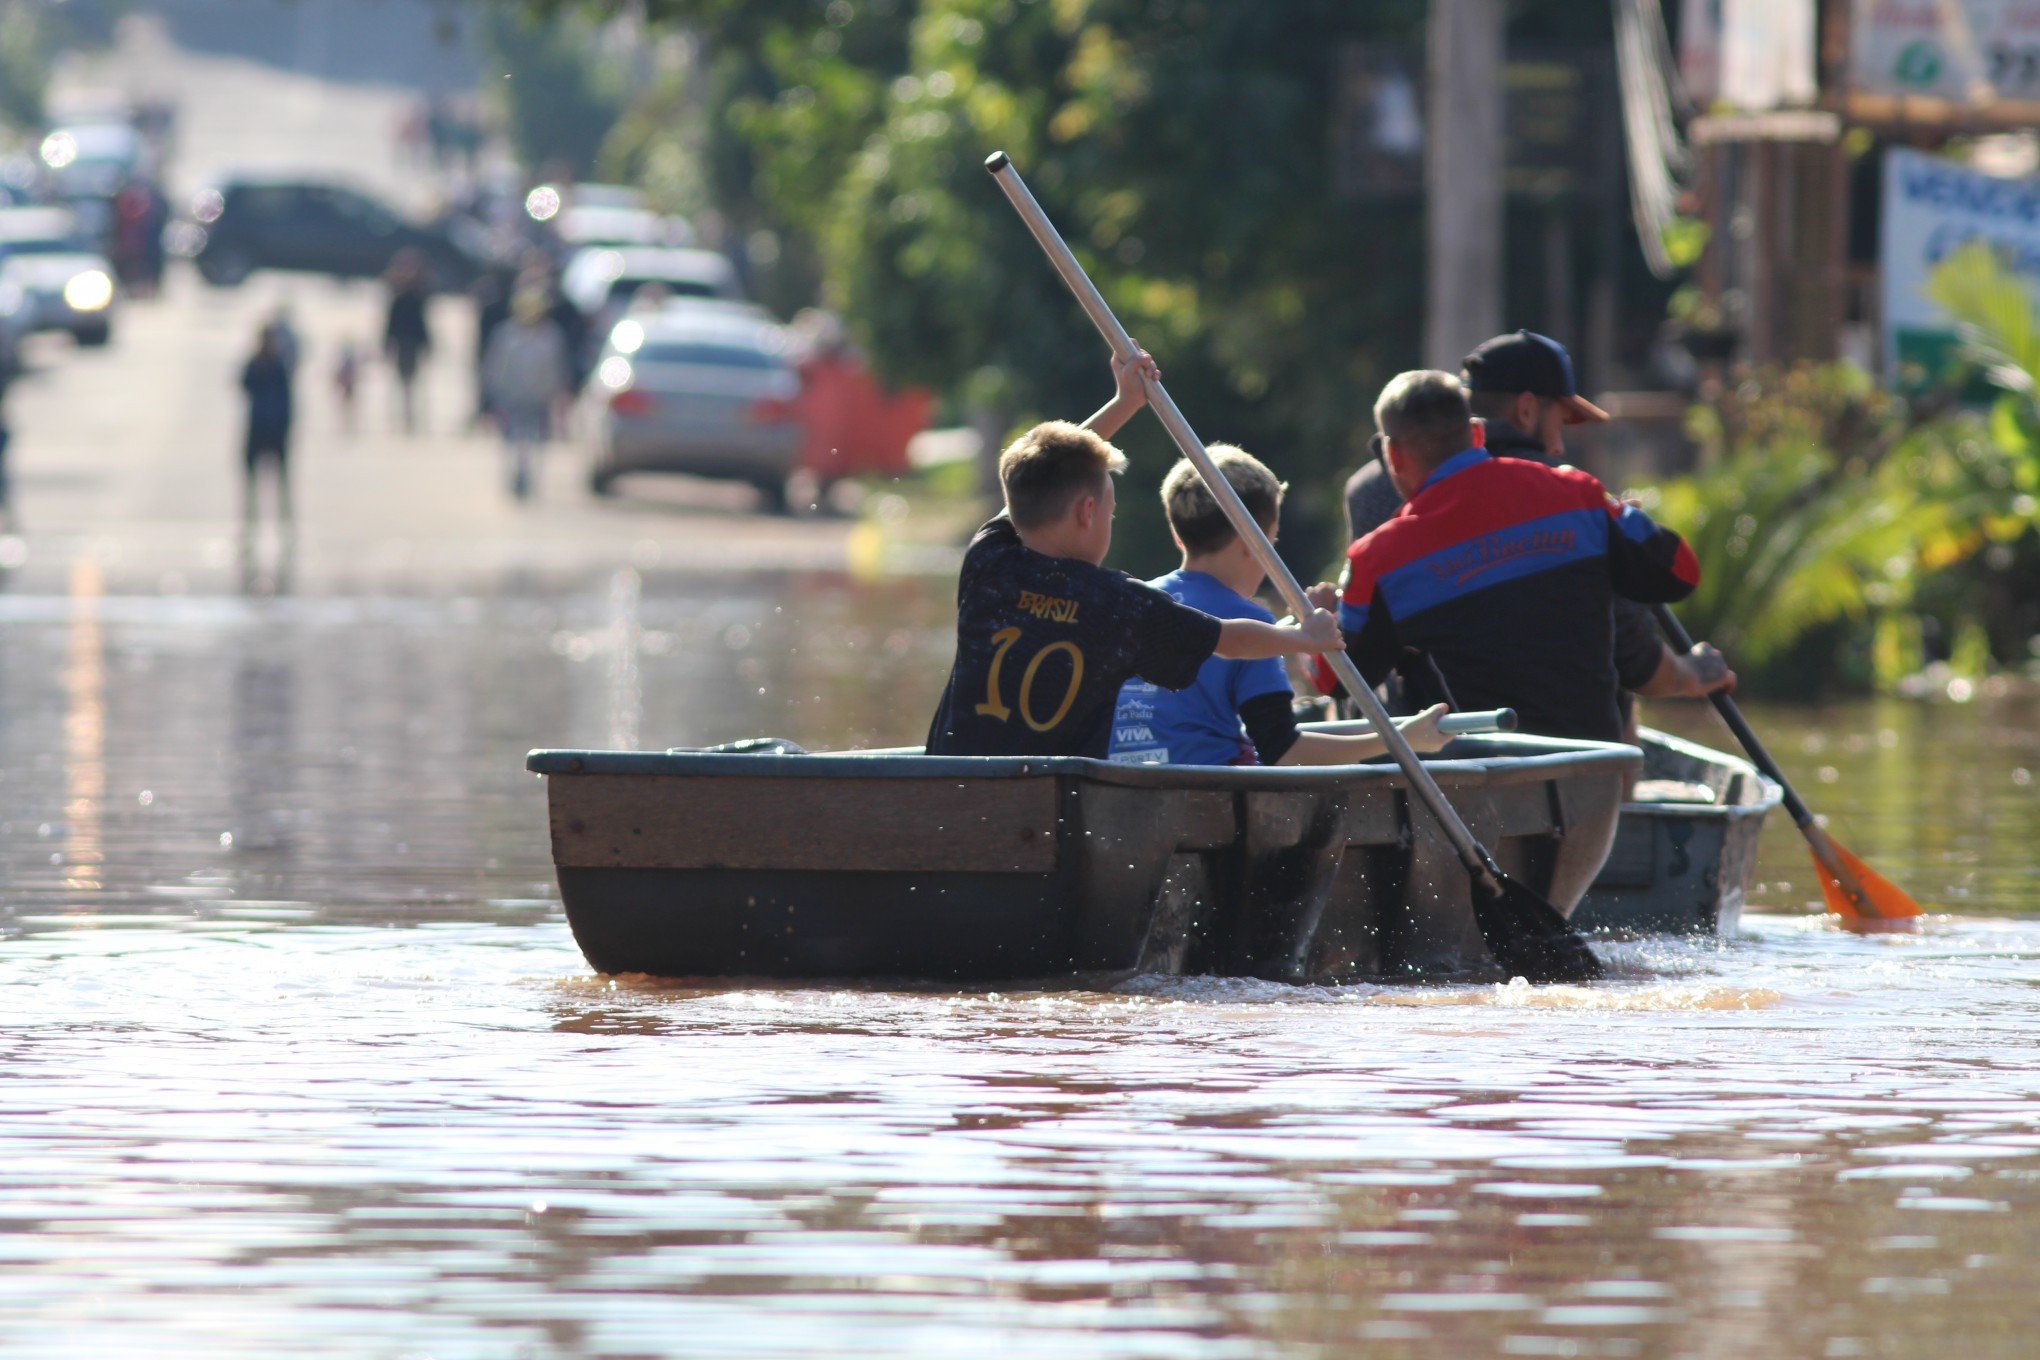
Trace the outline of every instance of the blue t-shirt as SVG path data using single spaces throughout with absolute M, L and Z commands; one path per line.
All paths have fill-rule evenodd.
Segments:
M 1193 685 L 1171 692 L 1135 678 L 1121 688 L 1113 728 L 1109 759 L 1127 763 L 1218 765 L 1258 763 L 1256 753 L 1243 728 L 1239 714 L 1240 705 L 1265 694 L 1292 692 L 1292 686 L 1281 659 L 1231 660 L 1213 656 L 1204 661 Z M 1181 603 L 1218 618 L 1247 618 L 1273 623 L 1271 612 L 1202 572 L 1178 570 L 1148 583 Z

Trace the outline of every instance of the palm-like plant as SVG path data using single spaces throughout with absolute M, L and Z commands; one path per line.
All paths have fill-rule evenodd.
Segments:
M 1954 320 L 1966 357 L 1978 364 L 2003 395 L 1991 417 L 1990 439 L 2006 458 L 2013 481 L 2011 489 L 2030 503 L 2005 507 L 2023 522 L 2033 514 L 2030 498 L 2040 494 L 2040 318 L 2030 286 L 1981 240 L 1954 251 L 1929 277 L 1926 293 Z
M 1942 426 L 1913 427 L 1854 369 L 1805 367 L 1756 374 L 1719 407 L 1696 412 L 1696 433 L 1708 456 L 1702 472 L 1658 489 L 1655 512 L 1686 534 L 1704 566 L 1702 586 L 1681 610 L 1692 630 L 1753 665 L 1777 658 L 1812 628 L 1841 619 L 1863 620 L 1906 603 L 1919 573 L 1958 562 L 1983 544 L 1972 519 L 1988 484 L 1971 465 L 1971 445 L 1947 438 Z

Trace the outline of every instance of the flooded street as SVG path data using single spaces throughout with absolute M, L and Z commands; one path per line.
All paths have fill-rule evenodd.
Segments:
M 508 495 L 498 440 L 474 426 L 473 306 L 439 298 L 420 433 L 398 433 L 388 364 L 367 361 L 357 422 L 334 395 L 333 356 L 383 334 L 380 285 L 263 271 L 238 288 L 206 288 L 180 264 L 102 350 L 37 335 L 8 398 L 16 525 L 0 538 L 0 1356 L 534 1360 L 544 1357 L 1250 1358 L 1685 1357 L 1706 1360 L 2032 1355 L 2040 1193 L 2040 704 L 2031 692 L 1750 711 L 1782 761 L 1851 847 L 1927 905 L 1919 934 L 1861 938 L 1829 927 L 1789 820 L 1775 813 L 1739 938 L 1603 942 L 1617 977 L 1591 987 L 1340 987 L 1137 976 L 1112 990 L 1041 993 L 776 986 L 697 988 L 590 972 L 561 913 L 531 747 L 670 748 L 770 733 L 818 749 L 920 742 L 950 660 L 954 554 L 888 539 L 894 519 L 760 515 L 749 486 L 655 482 L 596 500 L 585 446 L 556 445 L 530 504 Z M 263 165 L 351 176 L 422 210 L 439 188 L 391 148 L 417 88 L 374 83 L 393 44 L 424 62 L 439 28 L 473 7 L 439 4 L 220 6 L 179 1 L 183 36 L 249 29 L 246 43 L 180 50 L 165 23 L 124 25 L 115 47 L 56 73 L 56 92 L 175 93 L 185 137 L 170 187 Z M 259 327 L 286 315 L 306 357 L 291 460 L 296 520 L 242 529 L 240 367 Z M 1661 706 L 1652 720 L 1713 746 L 1727 739 L 1707 709 Z
M 1929 1356 L 1958 1324 L 1979 1356 L 2027 1354 L 2033 1225 L 2040 1217 L 2035 811 L 2030 716 L 2021 700 L 1757 713 L 1817 805 L 1937 912 L 1918 937 L 1854 938 L 1797 912 L 1813 887 L 1788 837 L 1766 845 L 1763 898 L 1739 940 L 1604 945 L 1632 976 L 1592 988 L 1299 989 L 1256 983 L 1135 979 L 1114 992 L 1029 995 L 767 987 L 704 991 L 591 975 L 572 944 L 551 883 L 540 782 L 520 767 L 529 745 L 688 744 L 767 730 L 815 743 L 913 740 L 942 672 L 942 583 L 757 575 L 706 581 L 623 572 L 460 597 L 169 598 L 104 592 L 87 562 L 62 593 L 0 595 L 6 648 L 0 839 L 7 881 L 0 997 L 0 1344 L 10 1356 L 112 1355 L 136 1345 L 225 1356 L 1070 1355 Z

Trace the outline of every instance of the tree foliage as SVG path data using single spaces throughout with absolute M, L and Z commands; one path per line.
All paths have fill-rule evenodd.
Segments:
M 508 136 L 523 163 L 538 170 L 561 163 L 578 177 L 591 172 L 603 143 L 620 117 L 629 91 L 621 64 L 601 48 L 597 24 L 577 11 L 544 16 L 522 5 L 484 8 L 480 32 L 486 65 L 495 78 L 489 84 L 499 95 Z
M 1692 419 L 1707 462 L 1703 473 L 1669 483 L 1655 493 L 1654 511 L 1682 529 L 1703 565 L 1702 585 L 1680 611 L 1691 629 L 1753 667 L 1776 666 L 1808 637 L 1828 628 L 1828 641 L 1868 638 L 1877 619 L 1914 607 L 1921 584 L 1970 558 L 1984 543 L 1978 526 L 1994 504 L 1990 454 L 1973 440 L 1952 437 L 1959 417 L 1921 424 L 1879 392 L 1858 368 L 1812 365 L 1751 373 L 1715 406 L 1696 408 Z M 1834 678 L 1816 666 L 1790 666 L 1801 683 Z M 1851 625 L 1838 636 L 1830 625 Z
M 43 120 L 43 105 L 54 46 L 48 20 L 40 6 L 20 3 L 0 3 L 0 123 L 24 130 L 36 128 Z
M 1417 204 L 1340 197 L 1334 167 L 1340 46 L 1350 40 L 1416 42 L 1425 12 L 1421 0 L 1283 0 L 650 0 L 648 15 L 697 37 L 692 93 L 670 90 L 667 143 L 691 138 L 701 196 L 750 263 L 762 296 L 781 308 L 815 297 L 837 307 L 887 378 L 928 385 L 1007 429 L 1047 416 L 1083 416 L 1110 394 L 1104 348 L 981 167 L 989 151 L 1006 149 L 1130 329 L 1161 361 L 1172 391 L 1201 433 L 1260 452 L 1295 485 L 1285 544 L 1312 570 L 1336 551 L 1337 485 L 1359 454 L 1374 392 L 1418 353 L 1421 307 L 1421 216 Z M 1136 570 L 1166 565 L 1167 539 L 1151 494 L 1175 454 L 1156 425 L 1141 420 L 1123 438 L 1134 461 L 1117 559 Z M 655 129 L 625 121 L 613 163 L 640 171 L 663 155 Z

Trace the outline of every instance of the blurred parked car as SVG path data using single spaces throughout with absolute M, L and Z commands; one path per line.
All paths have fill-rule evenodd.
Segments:
M 631 247 L 623 248 L 592 248 L 576 254 L 561 274 L 560 292 L 587 320 L 590 337 L 605 337 L 642 289 L 655 284 L 667 298 L 739 299 L 741 295 L 734 269 L 725 257 L 710 250 L 686 248 Z
M 605 345 L 587 389 L 596 424 L 597 446 L 588 481 L 596 495 L 608 495 L 618 475 L 645 472 L 681 473 L 753 483 L 771 509 L 783 509 L 802 436 L 794 405 L 801 385 L 788 356 L 789 342 L 785 330 L 746 306 L 677 303 L 658 312 L 621 321 Z
M 467 288 L 479 274 L 480 263 L 444 230 L 411 223 L 381 202 L 354 188 L 318 181 L 242 177 L 198 194 L 191 213 L 203 236 L 187 245 L 201 276 L 216 286 L 236 286 L 259 268 L 323 273 L 341 278 L 380 277 L 398 252 L 409 247 L 425 255 L 435 288 Z
M 87 197 L 107 199 L 140 170 L 146 147 L 139 133 L 127 122 L 107 120 L 56 127 L 44 137 L 38 149 L 53 196 L 69 200 Z
M 109 117 L 96 120 L 81 120 L 56 127 L 43 138 L 38 149 L 42 170 L 39 197 L 46 202 L 69 207 L 76 215 L 79 236 L 104 247 L 113 226 L 112 199 L 124 185 L 142 174 L 147 150 L 141 137 L 129 123 Z
M 575 207 L 644 209 L 645 201 L 643 191 L 633 186 L 586 182 L 573 184 L 566 195 L 569 202 Z
M 594 246 L 688 246 L 694 242 L 692 227 L 682 218 L 665 216 L 643 208 L 612 206 L 593 206 L 576 203 L 559 214 L 555 222 L 556 234 L 562 245 L 573 250 Z
M 65 329 L 83 346 L 105 345 L 110 338 L 117 297 L 112 266 L 101 253 L 80 239 L 74 214 L 61 208 L 0 208 L 0 279 L 21 290 L 19 329 L 24 333 Z

